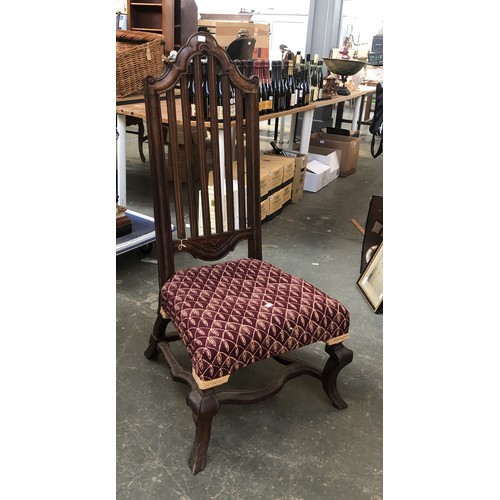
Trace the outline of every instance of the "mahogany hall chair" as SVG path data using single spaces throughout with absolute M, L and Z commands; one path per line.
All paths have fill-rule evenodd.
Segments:
M 288 380 L 303 374 L 309 374 L 321 380 L 325 393 L 337 409 L 348 407 L 337 391 L 337 376 L 341 369 L 352 361 L 353 353 L 342 344 L 348 338 L 349 314 L 343 305 L 311 284 L 282 270 L 263 260 L 260 211 L 260 167 L 258 103 L 258 77 L 243 77 L 227 54 L 209 33 L 195 33 L 179 51 L 176 58 L 160 78 L 149 77 L 144 86 L 152 179 L 159 285 L 158 314 L 145 356 L 150 360 L 159 356 L 167 362 L 173 379 L 190 386 L 187 402 L 195 422 L 195 437 L 188 463 L 193 475 L 204 469 L 211 431 L 212 419 L 222 405 L 259 402 L 276 394 Z M 281 364 L 275 379 L 262 388 L 240 390 L 223 388 L 233 372 L 272 357 Z M 291 357 L 286 353 L 316 342 L 323 342 L 329 357 L 322 369 Z M 193 131 L 204 129 L 212 142 L 210 150 L 204 146 L 205 134 L 199 134 L 195 146 L 185 149 L 186 183 L 181 178 L 178 143 L 191 144 Z M 203 74 L 207 76 L 209 109 L 217 109 L 218 88 L 222 88 L 222 116 L 211 112 L 208 121 L 202 112 L 204 107 Z M 180 340 L 188 352 L 191 363 L 190 371 L 183 368 L 170 344 Z M 166 160 L 163 122 L 178 123 L 177 127 L 170 126 L 171 159 Z M 183 252 L 193 256 L 193 267 L 176 268 L 175 261 Z M 229 260 L 225 257 L 241 243 L 247 244 L 246 257 Z M 200 179 L 194 180 L 194 147 L 196 147 Z M 167 181 L 167 167 L 172 169 L 173 183 Z M 231 148 L 232 128 L 237 147 Z M 235 109 L 231 110 L 230 96 L 235 99 Z M 194 100 L 190 98 L 190 86 L 194 93 Z M 192 104 L 196 113 L 192 119 Z

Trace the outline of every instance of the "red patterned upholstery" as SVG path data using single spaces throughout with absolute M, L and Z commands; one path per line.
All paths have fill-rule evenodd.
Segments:
M 180 270 L 167 281 L 161 291 L 161 315 L 173 321 L 191 357 L 194 377 L 201 390 L 225 383 L 234 371 L 252 363 L 319 341 L 331 344 L 342 342 L 348 337 L 349 313 L 343 305 L 311 284 L 260 260 L 245 258 L 234 261 Z

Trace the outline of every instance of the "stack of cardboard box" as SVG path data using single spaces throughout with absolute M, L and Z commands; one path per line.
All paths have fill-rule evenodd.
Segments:
M 296 152 L 284 152 L 288 156 L 276 155 L 272 149 L 261 154 L 261 183 L 264 176 L 271 180 L 270 184 L 268 180 L 268 194 L 269 202 L 267 218 L 262 220 L 267 220 L 273 217 L 279 213 L 281 209 L 290 203 L 297 203 L 301 200 L 304 188 L 305 173 L 305 169 L 307 162 L 307 156 Z
M 260 162 L 261 171 L 260 178 L 261 219 L 264 223 L 279 214 L 283 208 L 290 203 L 298 203 L 302 197 L 304 186 L 307 156 L 293 151 L 287 152 L 288 156 L 277 155 L 270 151 L 261 155 Z M 215 212 L 213 182 L 213 172 L 209 172 L 209 200 L 211 223 L 211 227 L 215 227 Z M 233 192 L 236 197 L 238 183 L 237 178 L 236 161 L 233 161 Z M 201 191 L 200 195 L 199 233 L 203 234 L 201 215 Z M 227 228 L 227 216 L 223 212 L 223 227 Z M 237 205 L 235 211 L 235 223 L 238 228 Z

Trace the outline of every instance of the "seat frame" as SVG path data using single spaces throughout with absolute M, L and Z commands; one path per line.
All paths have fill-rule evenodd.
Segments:
M 209 33 L 195 33 L 179 51 L 176 58 L 159 78 L 147 77 L 144 88 L 148 129 L 150 166 L 153 180 L 153 197 L 158 267 L 159 291 L 175 271 L 174 254 L 189 252 L 194 258 L 209 261 L 219 261 L 241 242 L 247 241 L 248 257 L 262 260 L 262 246 L 260 208 L 260 149 L 258 106 L 258 77 L 245 78 Z M 160 310 L 160 296 L 157 316 L 145 355 L 147 359 L 153 360 L 161 354 L 168 366 L 173 380 L 187 385 L 190 389 L 187 400 L 195 425 L 195 436 L 188 463 L 193 475 L 205 468 L 213 418 L 217 413 L 221 405 L 258 403 L 278 393 L 290 379 L 306 374 L 319 379 L 326 394 L 337 409 L 347 408 L 347 404 L 337 391 L 337 377 L 342 368 L 353 360 L 353 352 L 341 343 L 324 346 L 329 356 L 323 369 L 285 354 L 273 358 L 283 366 L 273 381 L 260 388 L 248 390 L 231 390 L 220 386 L 215 389 L 200 389 L 191 373 L 181 366 L 169 344 L 181 340 L 177 331 L 166 331 L 172 320 L 163 317 Z M 187 186 L 183 186 L 179 169 L 177 127 L 170 127 L 171 158 L 168 162 L 165 157 L 164 127 L 161 102 L 166 102 L 168 124 L 182 121 L 185 144 L 190 144 L 193 125 L 200 131 L 205 126 L 211 133 L 211 148 L 205 148 L 204 139 L 198 141 L 200 167 L 201 203 L 196 207 L 198 189 L 193 176 L 193 160 L 190 148 L 186 149 Z M 222 80 L 223 121 L 219 122 L 213 113 L 208 123 L 199 112 L 191 121 L 187 70 L 191 60 L 194 71 L 195 99 L 196 110 L 203 110 L 202 89 L 202 58 L 207 60 L 210 109 L 216 109 L 217 73 Z M 206 154 L 211 156 L 213 172 L 215 203 L 215 223 L 210 217 L 208 190 L 208 166 Z M 177 209 L 175 219 L 177 238 L 173 238 L 170 196 L 166 168 L 173 168 L 173 200 Z M 238 192 L 232 199 L 233 169 L 231 140 L 233 127 L 236 140 L 235 157 Z M 236 89 L 236 116 L 245 118 L 232 120 L 230 114 L 229 85 Z M 233 201 L 238 208 L 235 215 L 229 208 L 224 212 L 224 185 L 228 194 L 225 200 L 231 208 Z M 180 100 L 181 117 L 176 106 L 176 95 Z M 185 223 L 185 214 L 189 214 L 190 226 Z M 165 101 L 159 99 L 166 92 Z M 223 138 L 223 145 L 218 142 Z

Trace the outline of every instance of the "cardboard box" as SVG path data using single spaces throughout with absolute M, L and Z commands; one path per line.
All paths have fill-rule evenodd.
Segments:
M 270 25 L 265 23 L 259 23 L 223 20 L 199 19 L 198 26 L 206 27 L 210 33 L 214 35 L 219 45 L 225 48 L 236 38 L 240 29 L 247 29 L 251 37 L 252 35 L 257 40 L 254 48 L 254 59 L 269 59 Z
M 208 187 L 208 196 L 210 215 L 210 224 L 212 232 L 214 232 L 216 227 L 215 212 L 215 193 L 213 183 L 213 171 L 209 172 Z M 203 226 L 201 189 L 199 192 L 199 202 L 198 225 L 198 230 L 200 235 L 204 235 Z M 223 226 L 223 230 L 226 231 L 228 227 L 226 204 L 226 195 L 224 195 L 222 204 L 223 204 L 222 210 Z M 239 228 L 239 220 L 237 203 L 234 204 L 234 217 L 236 230 Z M 237 197 L 238 182 L 233 180 L 233 196 Z
M 277 162 L 272 159 L 268 159 L 269 157 L 261 154 L 260 162 L 261 176 L 267 176 L 268 191 L 270 192 L 280 187 L 283 182 L 284 167 L 282 162 Z
M 333 134 L 328 134 L 325 129 L 320 130 L 322 131 L 311 134 L 310 141 L 310 146 L 315 146 L 326 147 L 342 151 L 342 154 L 340 160 L 340 177 L 345 177 L 352 174 L 356 171 L 359 154 L 361 139 L 358 137 L 350 137 Z
M 314 146 L 310 146 L 309 151 L 309 160 L 317 160 L 323 163 L 329 167 L 329 170 L 327 174 L 328 180 L 328 184 L 334 180 L 339 176 L 340 170 L 340 165 L 341 151 L 336 150 L 331 148 L 326 148 Z
M 327 185 L 329 182 L 329 166 L 317 160 L 312 160 L 307 163 L 307 170 L 305 175 L 304 184 L 304 190 L 311 192 L 317 192 Z
M 268 182 L 269 178 L 269 172 L 267 171 L 263 171 L 261 168 L 260 177 L 260 196 L 262 200 L 268 193 L 269 191 L 269 186 Z M 237 180 L 237 162 L 235 159 L 233 162 L 233 179 Z M 246 163 L 244 168 L 245 174 L 246 172 Z
M 268 217 L 269 213 L 269 199 L 267 196 L 265 199 L 261 201 L 261 221 L 263 221 Z
M 270 160 L 283 164 L 283 183 L 294 177 L 295 169 L 295 160 L 293 157 L 278 155 L 272 150 L 269 151 L 266 151 L 262 154 L 266 157 L 264 158 L 261 157 L 261 165 L 263 161 L 268 161 Z
M 292 181 L 292 187 L 291 200 L 293 204 L 298 203 L 302 199 L 304 188 L 304 183 L 306 172 L 306 168 L 308 159 L 308 155 L 299 153 L 296 151 L 289 150 L 285 150 L 286 156 L 293 158 L 295 163 L 294 173 Z
M 293 184 L 290 182 L 284 186 L 281 190 L 282 194 L 282 206 L 284 206 L 291 202 L 292 190 Z
M 270 216 L 274 214 L 280 210 L 282 208 L 283 204 L 283 192 L 282 190 L 278 190 L 278 191 L 274 193 L 269 195 L 269 206 L 268 215 Z
M 295 162 L 295 171 L 293 180 L 292 185 L 292 189 L 291 200 L 293 204 L 298 203 L 302 199 L 304 188 L 304 184 L 306 172 L 307 163 L 308 159 L 308 155 L 294 152 Z M 287 151 L 287 154 L 291 155 L 291 152 Z

